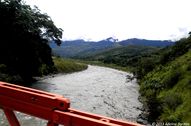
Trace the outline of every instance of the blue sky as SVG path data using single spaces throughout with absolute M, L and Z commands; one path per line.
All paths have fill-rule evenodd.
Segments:
M 52 19 L 55 22 L 56 26 L 61 28 L 64 30 L 63 35 L 64 40 L 78 39 L 93 40 L 99 40 L 104 39 L 108 37 L 114 37 L 120 40 L 131 38 L 135 38 L 167 40 L 168 39 L 172 40 L 176 40 L 180 38 L 185 37 L 190 30 L 191 32 L 191 18 L 190 14 L 191 10 L 191 0 L 25 0 L 27 4 L 32 6 L 34 5 L 38 6 L 41 11 L 47 13 Z

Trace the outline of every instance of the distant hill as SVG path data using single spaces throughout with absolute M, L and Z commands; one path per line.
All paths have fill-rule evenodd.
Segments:
M 129 39 L 118 42 L 121 43 L 119 44 L 124 46 L 129 45 L 136 45 L 141 46 L 139 45 L 144 46 L 148 46 L 159 47 L 163 47 L 175 44 L 171 41 L 167 40 L 162 41 L 160 40 L 148 40 L 142 39 L 132 38 L 134 39 Z
M 98 41 L 86 41 L 81 39 L 77 40 L 65 41 L 62 42 L 61 46 L 55 46 L 57 45 L 52 42 L 50 44 L 54 54 L 57 55 L 64 57 L 85 57 L 97 54 L 98 53 L 108 50 L 116 48 L 130 45 L 143 46 L 144 46 L 163 47 L 173 45 L 174 43 L 170 41 L 150 40 L 139 39 L 133 38 L 135 39 L 129 39 L 121 41 L 118 42 L 117 40 L 111 37 L 104 40 Z
M 127 45 L 129 46 L 123 46 L 116 48 L 115 48 L 101 52 L 97 54 L 87 57 L 85 57 L 86 60 L 95 61 L 100 61 L 104 63 L 111 64 L 115 64 L 119 66 L 125 67 L 127 66 L 136 67 L 138 62 L 137 61 L 139 58 L 157 51 L 162 48 L 157 47 L 143 46 L 131 45 Z
M 62 46 L 57 46 L 52 42 L 51 41 L 50 45 L 52 49 L 54 54 L 64 57 L 69 57 L 84 56 L 90 54 L 91 54 L 104 50 L 111 48 L 114 48 L 118 46 L 118 43 L 114 43 L 113 41 L 109 40 L 104 40 L 96 42 L 91 41 L 77 40 L 73 40 L 71 41 L 63 41 L 61 45 Z

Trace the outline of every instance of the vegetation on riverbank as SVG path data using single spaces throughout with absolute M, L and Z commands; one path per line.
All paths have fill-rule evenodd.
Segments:
M 60 57 L 53 57 L 53 61 L 54 65 L 53 71 L 50 73 L 69 73 L 76 72 L 84 70 L 88 68 L 88 65 L 77 61 L 75 60 L 59 58 Z M 2 64 L 0 64 L 0 80 L 3 81 L 14 83 L 20 83 L 18 84 L 25 83 L 25 81 L 17 74 L 18 75 L 13 75 L 8 71 L 6 70 L 8 69 L 6 65 Z M 48 71 L 47 66 L 41 65 L 43 66 L 39 69 L 39 73 L 42 73 L 39 76 L 47 75 L 50 74 L 49 69 Z
M 54 65 L 56 69 L 56 72 L 63 73 L 68 73 L 80 71 L 87 69 L 88 67 L 86 64 L 76 61 L 69 59 L 65 59 L 57 57 L 53 57 Z
M 95 65 L 100 66 L 107 67 L 119 70 L 127 72 L 132 71 L 132 68 L 130 67 L 123 67 L 115 64 L 111 64 L 100 62 L 102 61 L 97 61 L 83 60 L 76 60 L 78 61 L 85 64 Z
M 190 37 L 182 39 L 175 44 L 175 45 L 171 47 L 165 48 L 159 51 L 157 56 L 150 55 L 150 62 L 145 66 L 152 66 L 148 71 L 146 67 L 139 68 L 138 72 L 139 71 L 143 71 L 140 76 L 140 92 L 143 97 L 144 102 L 147 105 L 149 114 L 148 119 L 149 121 L 176 122 L 182 122 L 191 123 L 191 50 L 191 35 Z
M 140 82 L 141 86 L 140 92 L 144 99 L 149 109 L 150 114 L 149 116 L 149 120 L 152 121 L 159 120 L 163 122 L 187 122 L 191 123 L 191 75 L 191 53 L 190 51 L 172 61 L 167 63 L 168 64 L 156 66 L 156 68 L 152 71 L 142 78 Z

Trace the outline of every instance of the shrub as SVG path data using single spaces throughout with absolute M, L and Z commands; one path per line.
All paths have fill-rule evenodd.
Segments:
M 74 72 L 79 71 L 86 69 L 87 69 L 87 65 L 81 63 L 77 63 L 71 60 L 68 60 L 60 58 L 54 58 L 53 61 L 54 61 L 55 67 L 57 71 L 57 72 L 66 73 Z
M 176 108 L 182 103 L 182 99 L 179 93 L 169 93 L 163 98 L 162 103 L 163 101 L 163 106 L 168 108 L 174 111 L 175 111 Z
M 0 64 L 0 73 L 6 73 L 7 71 L 7 66 L 4 64 Z
M 163 83 L 166 88 L 171 88 L 175 85 L 176 85 L 179 80 L 179 79 L 181 75 L 181 73 L 179 69 L 173 68 L 175 69 L 171 69 L 173 70 L 169 71 L 167 75 L 164 79 Z

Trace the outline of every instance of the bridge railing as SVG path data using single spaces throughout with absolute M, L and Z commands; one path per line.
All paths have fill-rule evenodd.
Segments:
M 63 97 L 63 96 L 46 92 L 33 89 L 20 86 L 3 82 L 0 82 L 0 107 L 4 112 L 10 125 L 11 126 L 20 126 L 20 124 L 17 118 L 14 113 L 14 111 L 17 111 L 30 115 L 43 119 L 48 120 L 47 126 L 57 126 L 61 124 L 65 126 L 141 126 L 140 124 L 129 122 L 114 119 L 107 117 L 102 116 L 81 111 L 70 108 L 70 101 L 66 98 Z

